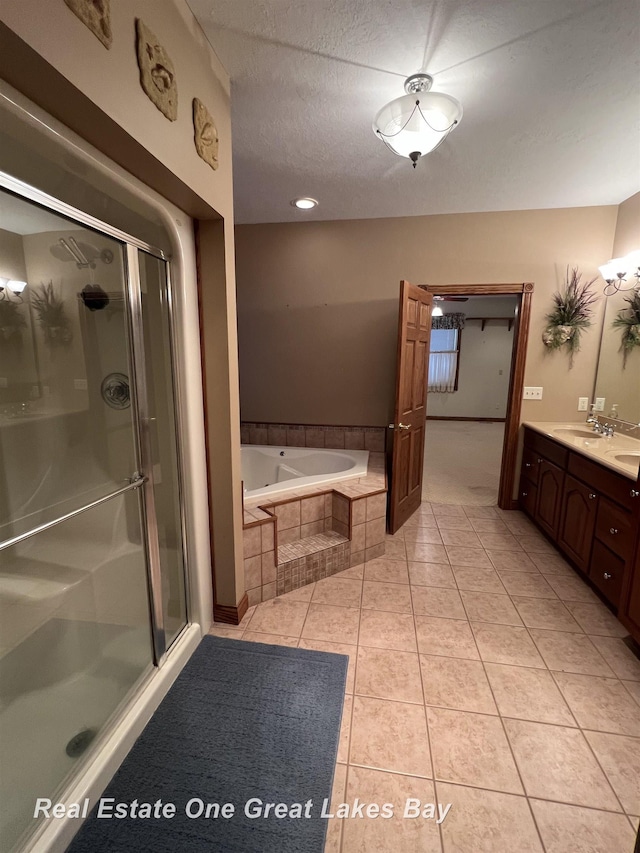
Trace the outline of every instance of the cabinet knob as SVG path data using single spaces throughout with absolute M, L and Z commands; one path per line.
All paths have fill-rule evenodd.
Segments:
M 610 532 L 611 535 L 615 535 L 619 532 L 617 528 L 611 527 L 609 532 Z
M 526 464 L 525 462 L 525 466 L 526 468 L 530 468 L 532 467 L 531 463 L 527 462 Z
M 630 491 L 630 495 L 632 498 L 636 498 L 640 496 L 640 492 L 639 490 L 631 489 Z
M 527 497 L 528 495 L 528 493 L 526 492 L 522 492 L 522 497 Z
M 593 493 L 589 493 L 588 498 L 589 496 L 589 500 L 593 500 L 596 499 L 597 495 L 598 494 Z
M 605 580 L 609 581 L 612 577 L 612 575 L 610 573 L 604 572 L 603 576 Z
M 537 460 L 536 460 L 538 464 L 540 464 L 544 461 L 543 460 L 542 458 L 537 458 Z

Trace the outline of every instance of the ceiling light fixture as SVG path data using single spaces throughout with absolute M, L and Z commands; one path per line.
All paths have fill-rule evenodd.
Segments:
M 432 317 L 439 317 L 443 316 L 443 312 L 442 308 L 439 303 L 443 301 L 443 297 L 435 296 L 434 299 L 434 304 L 432 310 Z
M 430 92 L 433 80 L 430 75 L 423 73 L 416 73 L 406 79 L 404 87 L 407 94 L 388 103 L 378 113 L 373 124 L 374 133 L 396 154 L 409 158 L 415 168 L 420 157 L 436 149 L 462 118 L 462 106 L 455 98 L 443 93 Z
M 599 267 L 600 274 L 607 283 L 603 293 L 607 296 L 613 295 L 618 292 L 630 290 L 640 285 L 640 250 L 636 250 L 623 257 L 611 260 Z M 630 283 L 628 286 L 624 286 L 631 277 L 635 278 L 635 282 Z
M 293 199 L 290 204 L 301 210 L 309 210 L 314 208 L 318 205 L 318 201 L 315 199 L 307 197 Z

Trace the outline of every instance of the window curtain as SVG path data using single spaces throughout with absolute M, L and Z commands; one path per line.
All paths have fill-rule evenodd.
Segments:
M 465 314 L 460 313 L 453 313 L 432 318 L 432 327 L 429 362 L 428 383 L 428 393 L 453 393 L 455 389 L 455 383 L 458 364 L 459 346 L 459 330 L 464 327 Z

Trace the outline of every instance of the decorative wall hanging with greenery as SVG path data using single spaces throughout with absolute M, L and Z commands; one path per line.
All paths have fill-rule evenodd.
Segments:
M 37 316 L 38 322 L 43 331 L 46 344 L 51 348 L 68 345 L 72 339 L 71 323 L 66 313 L 63 300 L 55 293 L 52 281 L 40 287 L 39 292 L 32 292 L 30 303 Z
M 547 325 L 541 339 L 549 349 L 556 350 L 566 346 L 569 352 L 570 360 L 569 367 L 573 367 L 573 360 L 575 353 L 579 351 L 581 333 L 592 325 L 593 304 L 600 298 L 591 289 L 597 278 L 581 284 L 581 274 L 576 267 L 572 269 L 567 268 L 566 280 L 562 289 L 553 296 L 554 308 L 546 317 Z
M 629 307 L 621 309 L 618 313 L 612 324 L 613 327 L 622 330 L 622 342 L 621 347 L 623 354 L 623 368 L 626 367 L 627 358 L 632 350 L 640 346 L 640 286 L 631 292 L 630 296 L 625 297 L 624 301 L 629 303 Z
M 20 304 L 2 299 L 0 302 L 0 343 L 5 342 L 19 348 L 22 341 L 22 331 L 27 325 L 26 320 L 20 310 Z

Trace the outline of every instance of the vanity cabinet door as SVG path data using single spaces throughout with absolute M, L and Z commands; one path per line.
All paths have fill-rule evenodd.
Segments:
M 577 567 L 588 573 L 598 504 L 598 494 L 589 487 L 567 474 L 564 483 L 560 522 L 557 543 L 567 554 Z
M 542 458 L 539 464 L 537 501 L 535 519 L 539 525 L 552 539 L 557 540 L 563 491 L 564 471 L 554 464 Z

